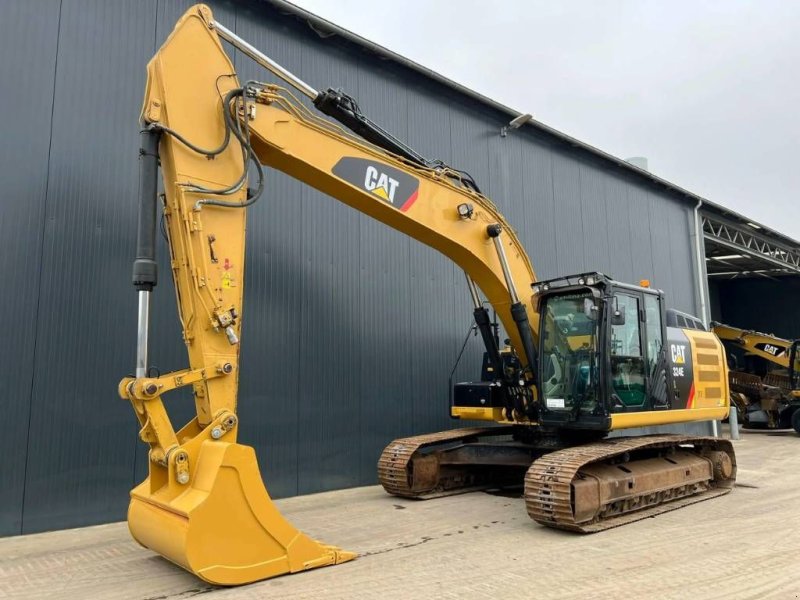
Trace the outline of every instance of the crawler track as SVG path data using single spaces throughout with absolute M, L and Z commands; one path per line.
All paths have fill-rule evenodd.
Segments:
M 468 467 L 442 469 L 435 451 L 461 444 L 478 442 L 481 438 L 510 435 L 513 427 L 506 427 L 487 427 L 465 428 L 398 439 L 390 443 L 383 451 L 378 462 L 378 474 L 380 483 L 389 494 L 408 498 L 427 499 L 485 489 L 495 484 L 488 469 L 479 471 Z
M 523 483 L 527 512 L 536 522 L 545 526 L 584 533 L 593 533 L 656 515 L 727 493 L 732 489 L 736 474 L 735 455 L 730 441 L 715 438 L 674 435 L 659 435 L 609 439 L 560 449 L 520 445 L 498 437 L 512 435 L 513 426 L 468 428 L 398 439 L 387 445 L 378 462 L 379 481 L 388 493 L 405 498 L 427 499 Z
M 728 493 L 735 483 L 736 467 L 734 451 L 730 441 L 715 438 L 668 435 L 657 435 L 614 439 L 574 447 L 546 454 L 532 464 L 525 477 L 525 500 L 528 513 L 536 522 L 546 526 L 585 533 L 592 533 L 615 527 Z M 686 479 L 682 481 L 674 477 L 662 485 L 646 487 L 646 481 L 640 490 L 635 473 L 626 467 L 615 479 L 610 479 L 617 495 L 605 502 L 601 492 L 595 513 L 587 519 L 577 499 L 576 484 L 588 478 L 596 478 L 591 472 L 619 463 L 633 467 L 637 461 L 658 465 L 660 460 L 679 475 L 684 474 L 681 467 L 670 466 L 678 463 L 669 456 L 707 467 L 708 477 L 699 479 L 695 471 L 685 470 Z M 634 473 L 625 476 L 624 471 Z M 658 474 L 658 467 L 652 471 Z

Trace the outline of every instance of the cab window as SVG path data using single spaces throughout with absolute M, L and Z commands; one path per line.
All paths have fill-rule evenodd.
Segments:
M 620 316 L 615 320 L 612 316 L 612 354 L 623 356 L 641 356 L 639 312 L 639 300 L 635 297 L 623 294 L 614 295 L 614 312 Z
M 613 297 L 611 324 L 611 370 L 613 390 L 618 399 L 616 410 L 644 406 L 646 398 L 646 382 L 645 359 L 642 352 L 640 322 L 639 318 L 640 310 L 638 297 L 620 293 Z
M 644 300 L 645 309 L 646 347 L 646 356 L 648 369 L 648 373 L 652 374 L 654 373 L 663 344 L 661 322 L 661 312 L 660 301 L 658 297 L 653 295 L 645 295 Z

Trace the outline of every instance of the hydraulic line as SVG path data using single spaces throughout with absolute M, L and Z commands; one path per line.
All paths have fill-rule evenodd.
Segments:
M 255 203 L 263 193 L 264 185 L 264 179 L 263 168 L 253 152 L 249 139 L 248 119 L 245 108 L 243 112 L 244 132 L 238 119 L 234 118 L 230 108 L 231 102 L 240 97 L 244 108 L 246 104 L 246 90 L 251 82 L 247 82 L 247 86 L 229 91 L 223 100 L 222 108 L 225 125 L 225 133 L 223 141 L 218 148 L 210 149 L 205 149 L 198 146 L 176 131 L 160 123 L 151 123 L 147 130 L 164 132 L 173 137 L 188 148 L 211 159 L 220 154 L 229 146 L 231 132 L 242 145 L 244 167 L 242 174 L 236 182 L 225 188 L 215 189 L 194 185 L 187 186 L 190 191 L 216 195 L 230 195 L 239 191 L 246 180 L 248 162 L 253 162 L 258 178 L 258 188 L 252 193 L 248 192 L 248 199 L 244 202 L 230 202 L 209 198 L 199 199 L 194 206 L 198 207 L 205 205 L 216 206 L 226 208 L 245 208 Z
M 202 148 L 194 144 L 178 132 L 160 123 L 149 124 L 149 128 L 157 128 L 167 133 L 198 154 L 202 154 L 211 159 L 220 154 L 229 146 L 231 129 L 227 125 L 228 122 L 226 118 L 226 126 L 223 140 L 219 147 L 210 150 Z M 223 110 L 230 105 L 231 100 L 240 93 L 241 89 L 234 89 L 227 93 L 223 101 Z

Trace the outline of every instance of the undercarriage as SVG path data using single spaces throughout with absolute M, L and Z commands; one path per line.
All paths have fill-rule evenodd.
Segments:
M 731 400 L 738 412 L 739 420 L 746 429 L 782 429 L 793 428 L 800 434 L 800 395 L 793 391 L 788 376 L 770 372 L 763 378 L 752 373 L 732 371 L 730 375 Z
M 533 428 L 511 426 L 460 429 L 394 440 L 383 452 L 378 463 L 379 479 L 385 490 L 393 495 L 417 499 L 428 499 L 473 491 L 517 486 L 522 489 L 528 515 L 541 525 L 585 533 L 592 533 L 648 517 L 727 493 L 733 488 L 736 474 L 735 456 L 731 442 L 715 438 L 675 435 L 655 435 L 595 440 L 543 433 Z

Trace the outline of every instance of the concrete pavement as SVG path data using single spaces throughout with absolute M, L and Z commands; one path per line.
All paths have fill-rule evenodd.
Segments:
M 230 589 L 213 588 L 134 543 L 122 523 L 0 540 L 0 598 L 41 599 L 101 598 L 111 600 L 181 600 L 201 594 L 207 600 L 338 598 L 422 599 L 613 598 L 800 598 L 800 436 L 789 433 L 746 433 L 736 445 L 739 468 L 738 484 L 732 494 L 598 534 L 583 536 L 545 529 L 529 520 L 521 498 L 475 493 L 423 502 L 398 499 L 387 495 L 376 486 L 281 500 L 276 503 L 292 523 L 319 540 L 361 553 L 354 562 Z

